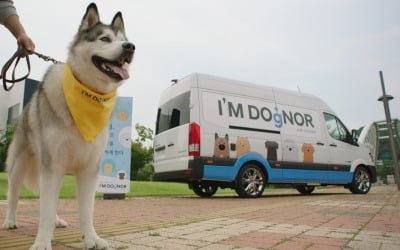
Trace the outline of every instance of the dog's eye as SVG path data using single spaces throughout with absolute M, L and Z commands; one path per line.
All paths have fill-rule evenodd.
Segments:
M 105 36 L 106 37 L 101 37 L 100 40 L 104 42 L 110 43 L 111 41 L 111 39 L 109 37 Z

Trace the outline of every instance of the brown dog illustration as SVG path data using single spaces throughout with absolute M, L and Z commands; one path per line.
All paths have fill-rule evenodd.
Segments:
M 276 161 L 277 161 L 277 150 L 279 146 L 279 144 L 275 141 L 267 141 L 265 142 L 265 146 L 267 149 L 267 160 Z
M 219 137 L 217 133 L 215 133 L 215 137 L 214 152 L 214 157 L 225 158 L 229 158 L 229 153 L 230 155 L 229 148 L 229 141 L 228 136 L 226 133 L 225 137 Z
M 304 143 L 302 146 L 302 151 L 304 155 L 303 161 L 306 163 L 312 163 L 314 162 L 313 155 L 315 151 L 314 147 L 312 145 L 308 143 Z
M 244 154 L 250 152 L 250 145 L 249 141 L 247 137 L 239 137 L 237 138 L 236 149 L 236 156 L 239 157 Z

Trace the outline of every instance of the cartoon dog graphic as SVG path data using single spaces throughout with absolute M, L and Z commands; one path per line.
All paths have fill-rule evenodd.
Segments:
M 219 137 L 217 133 L 215 133 L 215 137 L 214 152 L 214 157 L 225 158 L 229 158 L 230 153 L 229 148 L 229 141 L 228 134 L 225 135 L 225 137 Z
M 283 159 L 284 161 L 297 162 L 299 158 L 298 153 L 298 147 L 296 143 L 292 140 L 286 140 L 284 141 L 283 154 Z
M 275 141 L 266 141 L 265 144 L 265 146 L 267 150 L 267 160 L 273 161 L 277 161 L 277 150 L 279 146 L 279 144 Z
M 306 163 L 313 163 L 314 161 L 313 155 L 315 151 L 314 147 L 309 143 L 304 143 L 302 146 L 302 151 L 304 155 L 303 161 Z
M 249 141 L 247 137 L 237 137 L 236 150 L 236 156 L 237 158 L 246 153 L 250 152 L 250 145 Z

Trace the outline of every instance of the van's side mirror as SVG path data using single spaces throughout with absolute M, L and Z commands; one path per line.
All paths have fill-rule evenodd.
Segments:
M 351 143 L 355 145 L 358 145 L 358 141 L 359 135 L 358 131 L 356 129 L 352 129 L 351 133 L 352 131 L 351 140 L 352 140 Z

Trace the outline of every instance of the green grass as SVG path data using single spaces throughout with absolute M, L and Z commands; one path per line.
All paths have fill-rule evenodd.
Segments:
M 183 196 L 194 195 L 193 191 L 189 189 L 187 184 L 181 183 L 156 182 L 136 181 L 131 181 L 130 186 L 130 192 L 126 194 L 126 197 L 144 197 L 151 196 L 160 197 Z M 63 186 L 62 186 L 59 197 L 62 199 L 74 199 L 76 196 L 76 188 L 75 177 L 67 175 L 64 178 Z M 0 200 L 6 199 L 7 187 L 7 173 L 0 173 Z M 24 199 L 35 199 L 39 197 L 32 193 L 25 188 L 22 188 L 19 198 Z M 219 189 L 217 194 L 234 194 L 235 192 L 229 189 Z M 102 198 L 103 194 L 98 192 L 96 195 L 97 198 Z

